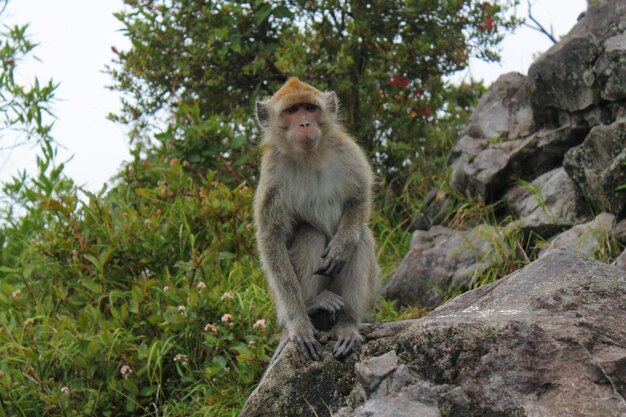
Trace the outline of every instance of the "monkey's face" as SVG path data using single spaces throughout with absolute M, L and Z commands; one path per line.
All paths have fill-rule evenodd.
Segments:
M 285 132 L 286 137 L 289 142 L 296 146 L 306 150 L 315 149 L 321 136 L 320 123 L 321 110 L 317 105 L 309 103 L 297 103 L 281 111 L 280 118 L 280 126 Z
M 289 79 L 274 95 L 256 103 L 256 114 L 259 124 L 264 131 L 264 141 L 278 146 L 285 151 L 308 152 L 319 148 L 324 139 L 333 129 L 338 127 L 337 116 L 338 102 L 333 92 L 322 92 L 294 77 Z

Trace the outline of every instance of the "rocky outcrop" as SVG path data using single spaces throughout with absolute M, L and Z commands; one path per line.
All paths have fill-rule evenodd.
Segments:
M 364 345 L 344 362 L 335 360 L 326 345 L 322 362 L 305 362 L 290 344 L 244 406 L 241 416 L 430 416 L 597 416 L 626 416 L 626 297 L 626 272 L 566 249 L 560 249 L 497 282 L 463 294 L 421 319 L 363 326 Z
M 524 247 L 529 260 L 536 257 L 545 241 L 552 238 L 551 247 L 558 247 L 590 226 L 575 227 L 589 222 L 595 214 L 606 212 L 615 216 L 617 223 L 626 217 L 626 119 L 626 1 L 604 0 L 593 3 L 568 35 L 541 56 L 530 68 L 528 78 L 516 73 L 502 75 L 481 99 L 466 128 L 462 129 L 449 158 L 451 174 L 448 185 L 431 192 L 414 224 L 422 237 L 440 231 L 434 227 L 440 224 L 450 226 L 455 201 L 465 197 L 495 205 L 495 230 L 504 229 L 510 215 L 523 231 L 519 247 Z M 431 305 L 458 290 L 454 276 L 463 275 L 467 264 L 450 262 L 449 256 L 442 252 L 433 258 L 429 249 L 425 254 L 422 239 L 414 239 L 415 244 L 397 270 L 390 276 L 385 296 L 398 300 L 400 305 L 413 304 Z M 457 248 L 453 238 L 462 232 L 450 230 L 448 244 L 441 235 L 436 244 L 437 249 Z M 497 252 L 497 246 L 488 246 L 489 237 L 485 235 L 483 243 L 473 239 L 473 247 Z M 482 251 L 469 252 L 466 259 L 478 259 L 486 253 Z M 608 236 L 626 246 L 626 240 L 611 232 Z M 596 250 L 585 247 L 585 251 L 592 253 Z M 441 189 L 449 189 L 448 195 Z M 563 232 L 558 238 L 552 236 Z

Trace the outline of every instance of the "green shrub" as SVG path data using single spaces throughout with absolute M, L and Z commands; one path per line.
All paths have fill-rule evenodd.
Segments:
M 0 268 L 0 408 L 7 415 L 224 415 L 235 414 L 266 365 L 278 331 L 255 253 L 250 211 L 252 192 L 246 185 L 231 189 L 209 175 L 202 186 L 196 185 L 178 160 L 154 166 L 138 160 L 128 167 L 126 177 L 106 195 L 81 194 L 65 179 L 52 179 L 54 192 L 45 193 L 37 180 L 14 184 L 14 197 L 26 212 L 23 221 L 34 215 L 47 217 L 44 227 L 8 229 L 7 241 L 30 239 L 22 252 Z M 141 178 L 151 178 L 156 184 L 151 187 L 138 187 Z

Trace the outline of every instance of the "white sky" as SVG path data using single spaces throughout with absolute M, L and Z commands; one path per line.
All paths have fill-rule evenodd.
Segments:
M 56 93 L 57 100 L 53 108 L 58 119 L 53 129 L 52 135 L 63 148 L 60 152 L 60 161 L 73 157 L 67 164 L 65 173 L 79 184 L 95 192 L 118 171 L 123 161 L 130 159 L 129 146 L 124 128 L 106 119 L 107 114 L 119 110 L 119 96 L 105 87 L 113 82 L 102 70 L 114 57 L 111 47 L 126 49 L 130 44 L 120 31 L 121 25 L 111 14 L 123 8 L 122 0 L 11 0 L 2 20 L 3 24 L 29 23 L 31 39 L 40 44 L 34 51 L 40 61 L 30 60 L 18 66 L 18 76 L 23 80 L 32 80 L 35 75 L 41 80 L 53 79 L 60 84 Z M 544 35 L 522 26 L 502 43 L 502 63 L 494 65 L 472 60 L 469 70 L 452 78 L 459 80 L 469 76 L 490 83 L 503 73 L 517 71 L 524 74 L 536 56 L 551 46 L 550 40 Z M 533 15 L 546 27 L 552 27 L 556 38 L 567 33 L 575 23 L 578 16 L 586 7 L 586 0 L 533 0 Z M 0 152 L 0 182 L 5 181 L 19 170 L 33 170 L 36 149 L 21 148 L 10 153 Z M 522 0 L 517 13 L 522 16 L 526 14 L 526 2 Z

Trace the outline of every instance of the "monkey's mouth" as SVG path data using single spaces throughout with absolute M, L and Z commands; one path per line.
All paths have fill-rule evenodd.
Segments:
M 296 145 L 304 149 L 309 149 L 313 148 L 316 144 L 317 140 L 318 139 L 314 137 L 310 137 L 306 136 L 308 137 L 302 137 L 295 140 Z

